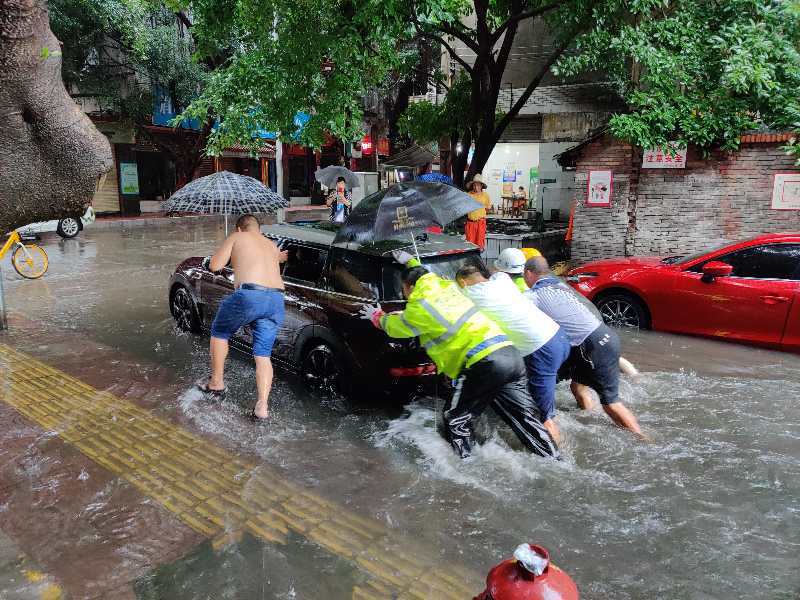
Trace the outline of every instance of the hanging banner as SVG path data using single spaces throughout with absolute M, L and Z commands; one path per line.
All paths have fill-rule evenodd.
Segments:
M 139 194 L 139 185 L 137 163 L 121 162 L 119 164 L 120 183 L 121 193 L 127 195 L 135 195 Z
M 774 175 L 772 201 L 771 208 L 775 210 L 800 210 L 800 173 L 779 173 Z
M 587 196 L 585 204 L 588 207 L 610 207 L 613 189 L 613 176 L 612 171 L 589 171 Z
M 686 162 L 687 146 L 679 146 L 675 143 L 670 143 L 670 149 L 671 153 L 662 148 L 646 149 L 643 154 L 642 168 L 659 169 L 680 169 L 685 168 Z

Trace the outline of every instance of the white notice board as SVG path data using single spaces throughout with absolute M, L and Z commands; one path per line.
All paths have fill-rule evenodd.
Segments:
M 774 175 L 772 201 L 771 208 L 777 210 L 800 210 L 800 173 L 779 173 Z

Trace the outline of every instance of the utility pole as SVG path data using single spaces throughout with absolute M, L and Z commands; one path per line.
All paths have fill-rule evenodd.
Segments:
M 276 176 L 276 181 L 277 193 L 283 197 L 284 197 L 284 183 L 283 160 L 283 145 L 281 140 L 278 137 L 275 142 L 275 154 Z
M 0 330 L 8 329 L 7 316 L 7 310 L 5 301 L 4 288 L 3 275 L 2 268 L 0 265 Z

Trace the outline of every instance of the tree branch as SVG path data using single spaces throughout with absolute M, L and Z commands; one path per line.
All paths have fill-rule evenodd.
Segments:
M 478 44 L 469 36 L 467 32 L 459 30 L 456 26 L 443 23 L 431 26 L 442 33 L 458 40 L 465 44 L 469 49 L 478 54 L 480 49 Z M 418 32 L 424 30 L 423 24 L 420 21 L 417 12 L 416 6 L 412 0 L 410 8 L 410 17 Z
M 189 18 L 184 11 L 179 11 L 175 13 L 177 18 L 182 22 L 184 26 L 188 29 L 192 28 L 193 24 Z
M 514 22 L 509 25 L 505 34 L 501 48 L 495 61 L 495 65 L 501 74 L 504 73 L 509 56 L 512 49 L 514 39 L 515 39 L 518 27 L 518 22 Z M 520 3 L 515 0 L 512 4 L 512 10 L 519 10 Z M 494 41 L 494 36 L 491 37 Z
M 499 27 L 492 35 L 492 40 L 494 44 L 500 39 L 507 28 L 513 24 L 517 24 L 521 21 L 529 18 L 533 18 L 544 14 L 559 7 L 563 3 L 559 0 L 556 1 L 541 7 L 518 13 L 511 16 L 503 23 Z
M 574 40 L 574 36 L 570 36 L 567 40 L 563 42 L 553 50 L 537 74 L 531 81 L 524 92 L 517 100 L 509 111 L 502 118 L 496 126 L 493 135 L 493 140 L 496 142 L 513 119 L 520 111 L 524 106 L 549 70 L 551 66 L 555 63 Z
M 467 73 L 472 74 L 472 67 L 462 58 L 454 50 L 440 35 L 418 30 L 417 33 L 416 38 L 426 38 L 434 40 L 441 44 L 447 51 L 449 55 L 461 65 Z
M 480 48 L 477 42 L 475 42 L 465 31 L 461 31 L 450 25 L 442 24 L 436 28 L 443 33 L 457 39 L 466 45 L 471 50 L 477 54 L 480 52 Z

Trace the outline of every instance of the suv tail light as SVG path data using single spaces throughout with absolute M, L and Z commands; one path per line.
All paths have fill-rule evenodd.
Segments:
M 394 367 L 389 369 L 390 375 L 394 377 L 412 377 L 435 374 L 437 371 L 436 365 L 432 363 L 427 363 L 429 364 L 420 365 L 413 367 Z

